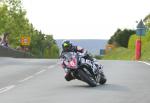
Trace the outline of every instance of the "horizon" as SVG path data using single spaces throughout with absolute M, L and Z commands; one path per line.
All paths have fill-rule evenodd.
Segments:
M 70 39 L 71 43 L 73 43 L 73 45 L 79 46 L 85 49 L 89 52 L 94 55 L 99 55 L 100 51 L 100 49 L 105 49 L 107 44 L 107 41 L 109 40 L 97 39 Z M 58 46 L 61 52 L 62 48 L 62 41 L 65 39 L 56 39 L 56 43 Z
M 108 39 L 86 39 L 83 38 L 79 39 L 55 39 L 58 40 L 110 40 Z

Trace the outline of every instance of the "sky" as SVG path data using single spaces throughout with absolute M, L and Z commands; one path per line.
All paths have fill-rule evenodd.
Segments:
M 52 34 L 55 40 L 56 39 L 109 39 L 114 33 L 118 28 L 125 29 L 125 28 L 130 29 L 136 29 L 136 25 L 137 25 L 136 21 L 141 21 L 139 20 L 144 19 L 144 17 L 150 13 L 150 0 L 22 0 L 24 9 L 27 11 L 27 17 L 36 29 L 41 30 L 43 33 L 48 34 Z

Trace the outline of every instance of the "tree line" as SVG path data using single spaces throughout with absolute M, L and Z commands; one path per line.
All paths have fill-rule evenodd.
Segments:
M 111 37 L 108 41 L 108 44 L 111 44 L 117 47 L 123 47 L 127 48 L 128 46 L 128 42 L 131 35 L 135 34 L 135 30 L 126 29 L 122 30 L 120 29 L 116 29 L 118 30 L 114 33 L 113 37 L 112 35 Z
M 108 44 L 114 45 L 116 47 L 123 47 L 128 48 L 128 43 L 131 36 L 131 35 L 135 35 L 136 34 L 136 30 L 128 29 L 120 30 L 122 29 L 117 29 L 115 33 L 114 32 L 114 36 L 113 34 L 109 40 L 108 39 Z M 149 14 L 146 16 L 145 17 L 143 20 L 145 24 L 146 28 L 146 31 L 149 31 L 150 29 L 150 14 Z
M 29 22 L 28 18 L 26 18 L 26 10 L 23 9 L 21 0 L 2 0 L 0 3 L 0 35 L 2 35 L 4 33 L 9 33 L 8 40 L 9 44 L 11 48 L 16 48 L 19 46 L 23 47 L 20 44 L 20 40 L 21 36 L 30 36 L 31 38 L 31 42 L 29 48 L 29 52 L 35 56 L 36 57 L 53 58 L 54 58 L 58 57 L 59 53 L 59 50 L 56 44 L 56 41 L 54 40 L 52 35 L 47 35 L 43 33 L 35 28 L 34 28 L 33 24 Z

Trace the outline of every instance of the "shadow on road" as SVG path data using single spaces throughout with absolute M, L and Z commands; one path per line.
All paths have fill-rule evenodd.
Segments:
M 123 92 L 127 92 L 131 90 L 127 87 L 123 85 L 115 84 L 111 84 L 99 85 L 95 87 L 91 87 L 88 85 L 84 84 L 82 85 L 71 85 L 67 86 L 67 88 L 76 89 L 82 89 L 80 88 L 85 89 L 96 90 L 109 91 L 114 91 Z
M 115 84 L 104 84 L 106 85 L 101 85 L 97 87 L 97 88 L 101 90 L 114 91 L 121 91 L 119 92 L 123 91 L 121 92 L 130 91 L 129 88 L 123 85 Z

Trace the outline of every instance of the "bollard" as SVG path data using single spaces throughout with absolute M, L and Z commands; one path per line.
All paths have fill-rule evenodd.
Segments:
M 142 40 L 138 39 L 136 41 L 135 54 L 135 59 L 138 60 L 140 59 L 141 55 L 141 41 Z

